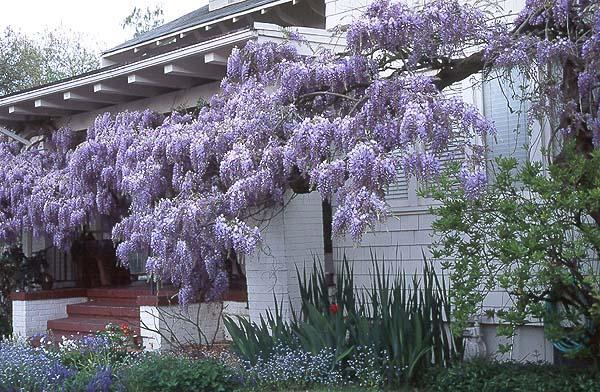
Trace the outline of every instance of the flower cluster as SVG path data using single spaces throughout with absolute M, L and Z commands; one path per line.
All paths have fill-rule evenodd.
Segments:
M 117 383 L 116 377 L 113 370 L 110 366 L 101 366 L 96 369 L 95 375 L 89 380 L 86 390 L 86 392 L 109 392 L 113 386 Z
M 524 96 L 531 101 L 532 117 L 545 118 L 558 122 L 569 119 L 571 123 L 567 128 L 573 134 L 578 132 L 589 133 L 583 137 L 591 137 L 595 148 L 599 147 L 598 127 L 598 96 L 600 85 L 600 8 L 596 2 L 585 0 L 527 0 L 523 8 L 513 23 L 512 32 L 501 34 L 490 33 L 485 50 L 485 58 L 497 68 L 516 68 L 536 83 L 535 89 L 540 93 Z M 573 111 L 574 104 L 578 108 Z
M 62 390 L 65 383 L 74 374 L 72 370 L 63 365 L 58 357 L 52 356 L 47 354 L 42 350 L 36 349 L 30 346 L 24 341 L 2 341 L 0 344 L 0 389 L 13 391 L 43 391 Z
M 297 386 L 324 385 L 333 385 L 340 384 L 343 379 L 343 374 L 335 367 L 336 359 L 335 352 L 329 349 L 325 349 L 315 354 L 284 346 L 278 346 L 267 360 L 261 360 L 253 366 L 248 366 L 246 372 L 248 379 L 262 386 L 287 384 Z
M 379 353 L 372 347 L 359 346 L 355 348 L 352 355 L 346 365 L 349 375 L 353 380 L 357 384 L 361 387 L 370 388 L 375 388 L 380 387 L 385 383 L 387 375 L 385 374 L 389 357 L 386 352 Z

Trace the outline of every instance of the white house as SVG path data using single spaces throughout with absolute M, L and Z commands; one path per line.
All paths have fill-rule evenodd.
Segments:
M 27 139 L 32 137 L 40 127 L 54 129 L 67 125 L 76 131 L 85 131 L 99 113 L 149 108 L 166 114 L 178 108 L 191 108 L 217 91 L 231 50 L 251 40 L 276 41 L 285 39 L 281 27 L 295 27 L 312 43 L 335 48 L 339 40 L 330 29 L 350 22 L 366 4 L 366 0 L 210 0 L 208 5 L 102 53 L 101 69 L 69 79 L 0 97 L 0 131 Z M 295 266 L 312 263 L 314 257 L 325 261 L 326 268 L 331 271 L 346 257 L 354 263 L 356 286 L 367 285 L 372 252 L 394 269 L 401 269 L 410 274 L 420 274 L 432 237 L 431 223 L 435 219 L 427 211 L 433 200 L 417 197 L 415 180 L 399 175 L 397 183 L 388 190 L 388 200 L 395 217 L 366 234 L 358 246 L 349 239 L 327 237 L 330 212 L 316 193 L 296 197 L 281 213 L 266 212 L 273 215 L 269 227 L 265 229 L 262 249 L 245 261 L 247 285 L 227 298 L 225 312 L 248 315 L 253 320 L 273 305 L 273 296 L 298 300 Z M 176 306 L 169 306 L 164 297 L 156 297 L 144 286 L 112 288 L 80 288 L 82 272 L 69 254 L 63 254 L 51 248 L 47 251 L 56 288 L 50 292 L 14 293 L 14 332 L 28 336 L 51 328 L 58 333 L 87 332 L 102 328 L 106 321 L 142 322 L 141 332 L 146 346 L 155 348 L 169 343 L 156 331 L 167 329 L 192 336 L 189 326 L 176 325 Z M 478 105 L 498 126 L 498 142 L 490 146 L 493 154 L 501 154 L 525 143 L 526 134 L 513 131 L 524 119 L 510 113 L 505 98 L 497 84 L 489 83 L 480 88 L 457 89 L 464 99 Z M 553 347 L 544 337 L 541 325 L 521 328 L 514 342 L 513 359 L 553 361 Z M 495 335 L 496 320 L 481 318 L 481 332 L 489 354 L 495 353 L 499 341 Z M 224 332 L 216 327 L 219 309 L 204 305 L 202 325 L 217 337 L 224 338 Z M 25 253 L 47 248 L 44 240 L 24 234 Z M 506 293 L 498 292 L 488 297 L 486 307 L 501 308 L 507 300 Z M 524 0 L 500 0 L 506 10 L 519 10 Z M 528 157 L 524 150 L 519 159 L 537 159 L 540 147 L 532 146 Z M 97 239 L 105 238 L 110 232 L 97 227 Z

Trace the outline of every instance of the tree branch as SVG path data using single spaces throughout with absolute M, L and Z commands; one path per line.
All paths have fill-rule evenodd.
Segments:
M 441 70 L 434 76 L 434 84 L 440 91 L 449 86 L 455 83 L 463 80 L 470 76 L 479 72 L 484 69 L 485 63 L 483 59 L 483 51 L 479 51 L 463 59 L 453 60 L 447 65 L 441 68 Z

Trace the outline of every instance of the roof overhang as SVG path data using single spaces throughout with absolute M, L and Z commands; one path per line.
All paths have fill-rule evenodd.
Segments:
M 226 71 L 226 60 L 232 48 L 258 36 L 258 32 L 253 29 L 245 29 L 203 42 L 128 64 L 101 69 L 96 72 L 17 93 L 0 98 L 0 123 L 11 125 L 21 122 L 41 120 L 67 116 L 81 112 L 85 112 L 147 97 L 156 96 L 171 91 L 184 89 L 222 79 Z
M 155 45 L 158 43 L 176 39 L 196 30 L 205 29 L 209 29 L 222 22 L 239 19 L 240 18 L 253 13 L 260 12 L 264 13 L 271 8 L 279 6 L 288 3 L 295 3 L 299 0 L 277 0 L 272 2 L 229 14 L 204 22 L 185 27 L 147 40 L 142 42 L 133 43 L 127 46 L 119 48 L 115 50 L 110 50 L 103 53 L 103 57 L 110 57 L 120 53 L 133 50 L 137 51 L 141 50 L 144 46 Z
M 151 98 L 184 90 L 192 92 L 198 87 L 217 84 L 225 76 L 227 59 L 232 49 L 250 40 L 256 40 L 260 42 L 282 42 L 287 39 L 284 29 L 277 25 L 255 22 L 251 28 L 234 32 L 206 41 L 141 60 L 128 64 L 101 69 L 95 72 L 21 92 L 0 98 L 0 124 L 13 129 L 22 129 L 21 125 L 34 124 L 41 121 L 52 120 L 57 123 L 80 114 L 102 112 L 129 106 L 137 102 L 148 102 L 143 98 Z M 325 47 L 334 50 L 343 49 L 339 38 L 324 30 L 311 28 L 294 28 L 310 42 L 310 47 L 303 44 L 299 45 L 300 53 L 311 56 L 317 47 Z

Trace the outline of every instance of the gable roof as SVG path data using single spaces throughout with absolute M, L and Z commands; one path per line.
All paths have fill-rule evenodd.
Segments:
M 275 2 L 275 0 L 246 0 L 211 11 L 208 5 L 202 7 L 185 15 L 138 36 L 104 52 L 104 54 L 141 44 L 191 27 L 217 20 L 224 17 L 242 12 L 248 11 L 255 8 Z

